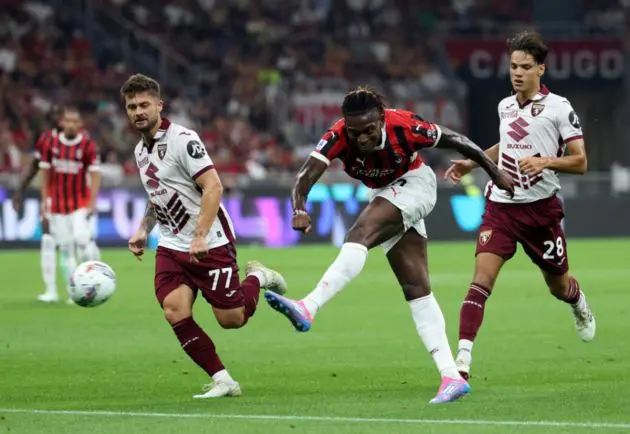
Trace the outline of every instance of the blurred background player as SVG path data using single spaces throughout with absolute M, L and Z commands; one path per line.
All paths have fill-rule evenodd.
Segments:
M 473 344 L 482 323 L 486 304 L 502 266 L 516 253 L 517 242 L 521 244 L 525 252 L 540 269 L 551 294 L 571 307 L 579 337 L 584 341 L 591 341 L 595 336 L 596 323 L 577 280 L 570 274 L 565 235 L 561 223 L 564 216 L 562 204 L 556 193 L 561 189 L 557 173 L 584 174 L 587 170 L 587 157 L 579 118 L 567 99 L 552 93 L 541 83 L 548 49 L 539 34 L 523 32 L 508 40 L 510 59 L 510 76 L 514 94 L 502 100 L 498 106 L 500 120 L 500 142 L 487 150 L 485 154 L 512 176 L 516 189 L 513 197 L 496 188 L 492 181 L 488 183 L 486 194 L 488 201 L 477 241 L 475 268 L 473 279 L 460 312 L 459 348 L 456 362 L 462 375 L 467 379 L 470 369 Z M 478 165 L 470 160 L 455 160 L 444 176 L 456 182 Z
M 161 238 L 156 252 L 155 293 L 167 319 L 187 355 L 213 379 L 206 393 L 195 395 L 195 399 L 241 395 L 240 385 L 231 377 L 218 356 L 214 343 L 192 317 L 193 305 L 199 290 L 212 307 L 216 319 L 224 329 L 242 328 L 255 313 L 261 287 L 282 293 L 286 292 L 286 285 L 282 276 L 256 262 L 247 263 L 247 278 L 240 283 L 232 221 L 221 203 L 223 188 L 216 170 L 197 133 L 161 117 L 162 103 L 159 82 L 138 73 L 128 78 L 121 90 L 130 124 L 143 135 L 134 150 L 142 183 L 150 199 L 141 226 L 128 243 L 130 251 L 139 258 L 143 254 L 148 235 L 157 223 Z
M 13 209 L 18 213 L 22 213 L 24 192 L 39 171 L 39 164 L 42 157 L 43 150 L 52 139 L 57 136 L 61 128 L 60 123 L 63 112 L 63 107 L 59 105 L 54 105 L 48 113 L 49 128 L 42 132 L 36 142 L 31 162 L 23 176 L 21 181 L 12 198 Z M 42 214 L 41 219 L 42 231 L 40 260 L 43 280 L 45 287 L 45 292 L 37 297 L 41 302 L 49 302 L 57 300 L 56 277 L 56 269 L 57 265 L 56 254 L 56 245 L 55 240 L 50 230 L 50 216 L 46 214 Z
M 295 301 L 271 292 L 266 292 L 265 297 L 272 307 L 288 317 L 298 331 L 308 331 L 317 312 L 360 273 L 366 261 L 369 249 L 382 245 L 390 265 L 400 284 L 411 311 L 418 333 L 435 362 L 442 379 L 438 395 L 430 402 L 438 403 L 456 400 L 469 392 L 469 386 L 457 371 L 447 337 L 444 316 L 430 288 L 427 262 L 426 231 L 424 218 L 430 214 L 436 202 L 436 178 L 434 172 L 424 163 L 418 152 L 425 147 L 452 148 L 482 165 L 499 188 L 505 189 L 508 196 L 513 190 L 511 177 L 504 173 L 469 139 L 446 128 L 422 120 L 417 114 L 404 110 L 386 109 L 381 96 L 368 88 L 360 87 L 346 95 L 342 105 L 343 118 L 335 123 L 324 135 L 300 171 L 292 193 L 294 214 L 292 225 L 294 229 L 309 232 L 311 225 L 310 218 L 306 210 L 307 197 L 312 187 L 327 169 L 332 160 L 338 158 L 343 162 L 346 173 L 371 189 L 370 202 L 350 229 L 338 257 L 328 269 L 314 290 L 301 300 Z
M 96 144 L 88 135 L 81 132 L 82 125 L 80 113 L 76 108 L 66 107 L 61 118 L 61 132 L 47 142 L 43 150 L 39 166 L 42 173 L 41 187 L 42 215 L 51 214 L 51 228 L 60 251 L 62 267 L 67 285 L 78 260 L 82 262 L 96 258 L 98 253 L 90 246 L 93 241 L 91 218 L 96 209 L 96 201 L 100 183 L 99 161 Z M 57 301 L 59 295 L 47 292 L 47 301 Z

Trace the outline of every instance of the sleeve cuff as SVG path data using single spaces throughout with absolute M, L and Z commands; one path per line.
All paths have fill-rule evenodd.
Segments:
M 213 165 L 209 165 L 196 172 L 192 177 L 192 179 L 195 180 L 200 176 L 209 170 L 214 168 L 214 166 Z
M 325 163 L 327 166 L 330 165 L 330 161 L 327 157 L 320 153 L 316 151 L 312 151 L 314 152 L 311 152 L 310 156 L 319 160 Z
M 40 161 L 38 167 L 41 169 L 50 169 L 51 166 L 49 162 Z
M 442 135 L 442 131 L 438 124 L 434 124 L 437 134 L 436 140 L 435 140 L 433 145 L 431 146 L 433 147 L 437 146 L 440 140 Z
M 583 135 L 575 135 L 577 136 L 573 136 L 565 140 L 564 141 L 565 144 L 567 144 L 573 141 L 583 139 Z

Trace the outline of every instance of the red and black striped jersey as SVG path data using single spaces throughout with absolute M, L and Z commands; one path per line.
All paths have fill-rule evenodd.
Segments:
M 37 140 L 35 145 L 35 149 L 33 154 L 33 158 L 37 160 L 41 160 L 43 153 L 44 148 L 47 146 L 47 143 L 58 135 L 58 131 L 55 127 L 42 132 Z
M 379 188 L 389 185 L 409 171 L 419 168 L 424 162 L 418 153 L 420 149 L 435 146 L 441 136 L 441 131 L 438 125 L 425 121 L 411 111 L 392 109 L 386 109 L 381 144 L 372 153 L 361 153 L 357 147 L 352 144 L 347 135 L 344 119 L 338 120 L 322 137 L 311 156 L 329 164 L 333 159 L 338 158 L 342 161 L 346 173 L 351 177 L 360 181 L 369 188 Z
M 90 191 L 87 181 L 88 172 L 100 170 L 99 159 L 95 142 L 87 136 L 80 134 L 72 139 L 68 139 L 61 133 L 46 142 L 42 153 L 42 157 L 39 164 L 40 168 L 50 169 L 50 177 L 49 192 L 51 200 L 51 212 L 58 214 L 68 214 L 78 209 L 87 207 L 90 199 Z

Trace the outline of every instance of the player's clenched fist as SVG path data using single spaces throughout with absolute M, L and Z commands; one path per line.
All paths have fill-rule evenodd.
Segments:
M 304 210 L 294 210 L 292 220 L 292 228 L 297 231 L 301 231 L 307 233 L 311 230 L 311 220 L 309 214 Z
M 471 170 L 475 168 L 475 163 L 471 160 L 451 160 L 452 165 L 448 168 L 444 175 L 444 179 L 449 179 L 455 184 L 459 182 L 464 175 L 468 174 Z
M 147 234 L 144 229 L 140 229 L 128 240 L 128 247 L 131 252 L 135 255 L 138 260 L 141 260 L 141 256 L 143 255 L 145 246 L 147 241 Z

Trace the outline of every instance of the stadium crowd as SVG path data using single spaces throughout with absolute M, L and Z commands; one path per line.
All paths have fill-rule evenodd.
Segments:
M 199 98 L 192 99 L 172 88 L 165 89 L 166 111 L 172 119 L 199 131 L 221 173 L 247 173 L 258 178 L 279 171 L 295 171 L 305 155 L 302 150 L 312 147 L 325 125 L 338 114 L 334 106 L 323 115 L 311 116 L 301 111 L 294 95 L 322 95 L 332 88 L 341 91 L 360 81 L 375 84 L 395 105 L 406 97 L 453 93 L 453 76 L 448 59 L 434 35 L 442 22 L 451 22 L 455 31 L 465 34 L 485 31 L 484 22 L 500 22 L 510 26 L 532 19 L 532 0 L 453 0 L 439 3 L 431 0 L 221 0 L 100 0 L 93 2 L 94 10 L 131 23 L 139 31 L 152 34 L 199 68 L 198 75 L 202 77 Z M 122 57 L 111 51 L 97 55 L 81 24 L 42 1 L 0 0 L 0 172 L 20 172 L 39 132 L 47 126 L 46 113 L 54 102 L 77 105 L 82 111 L 85 124 L 101 148 L 101 157 L 114 180 L 136 170 L 130 151 L 136 138 L 128 127 L 119 99 L 119 85 L 130 72 Z M 586 23 L 616 23 L 627 18 L 628 0 L 583 0 Z M 446 162 L 433 161 L 438 166 Z

